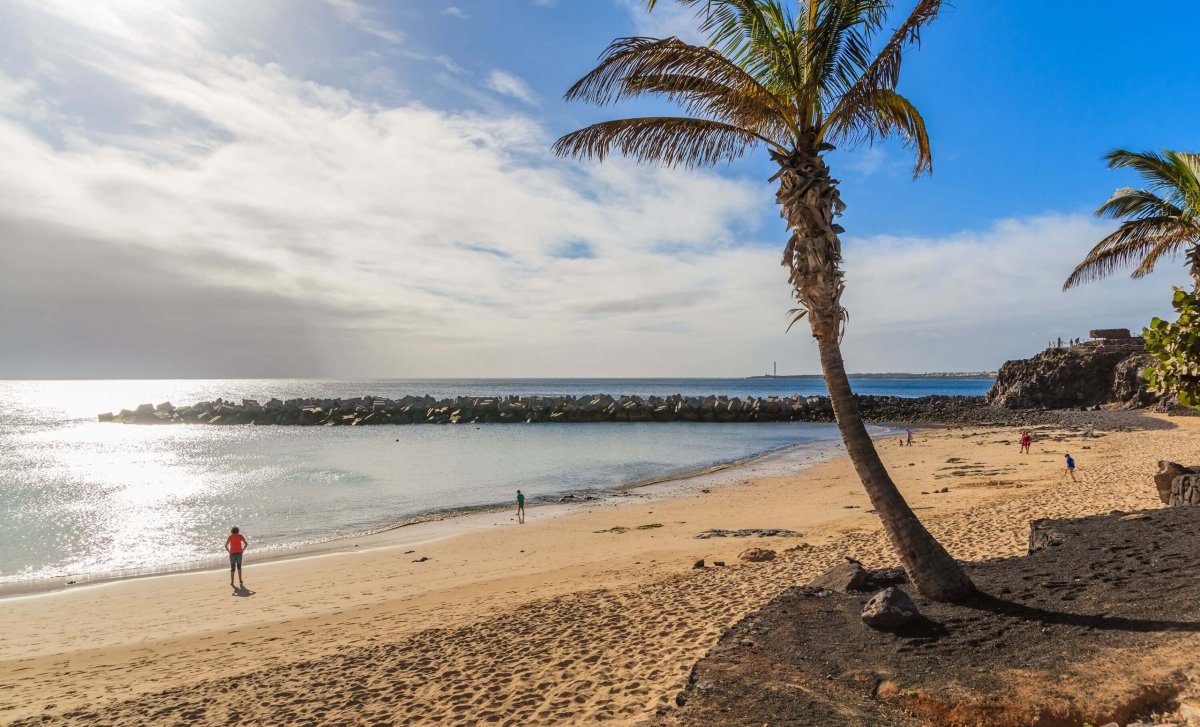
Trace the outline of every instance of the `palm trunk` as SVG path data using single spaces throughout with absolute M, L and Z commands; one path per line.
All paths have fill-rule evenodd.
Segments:
M 847 377 L 839 343 L 845 315 L 840 300 L 844 288 L 839 235 L 842 230 L 832 219 L 844 209 L 835 184 L 818 152 L 825 150 L 811 145 L 786 155 L 772 153 L 780 167 L 777 200 L 791 232 L 783 263 L 789 270 L 796 298 L 807 316 L 819 349 L 823 373 L 839 430 L 857 473 L 908 576 L 920 594 L 937 601 L 959 601 L 975 592 L 974 586 L 960 566 L 919 521 L 890 478 L 865 427 Z

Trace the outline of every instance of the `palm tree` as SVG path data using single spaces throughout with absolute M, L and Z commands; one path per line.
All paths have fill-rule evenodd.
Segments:
M 1146 189 L 1121 188 L 1115 191 L 1110 199 L 1096 211 L 1095 215 L 1124 220 L 1116 231 L 1101 240 L 1067 278 L 1064 290 L 1107 276 L 1119 268 L 1137 262 L 1131 277 L 1139 278 L 1150 274 L 1162 256 L 1185 255 L 1193 281 L 1193 290 L 1200 294 L 1200 154 L 1170 151 L 1140 153 L 1120 149 L 1109 152 L 1105 157 L 1110 168 L 1130 168 L 1137 171 L 1147 185 Z
M 822 156 L 837 144 L 855 145 L 897 134 L 915 153 L 914 177 L 931 170 L 929 142 L 922 117 L 912 103 L 896 91 L 903 51 L 919 42 L 920 31 L 938 16 L 942 0 L 918 0 L 909 15 L 875 52 L 872 45 L 891 10 L 891 0 L 799 0 L 794 14 L 779 0 L 677 0 L 685 5 L 703 5 L 701 29 L 712 40 L 706 48 L 673 38 L 617 38 L 601 55 L 599 65 L 569 89 L 564 98 L 604 105 L 649 93 L 680 104 L 686 116 L 630 118 L 597 123 L 562 137 L 553 146 L 558 155 L 602 160 L 615 150 L 642 162 L 690 168 L 730 161 L 761 145 L 778 166 L 776 201 L 791 233 L 782 255 L 798 305 L 793 323 L 806 316 L 819 349 L 821 364 L 840 432 L 859 476 L 908 575 L 920 593 L 932 599 L 955 602 L 975 592 L 964 571 L 922 525 L 891 480 L 866 429 L 848 380 L 839 344 L 847 318 L 841 299 L 844 287 L 839 225 L 833 221 L 845 207 Z

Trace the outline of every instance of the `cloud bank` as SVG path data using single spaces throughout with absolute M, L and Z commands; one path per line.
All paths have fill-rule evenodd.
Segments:
M 761 221 L 774 196 L 764 181 L 728 175 L 647 169 L 619 161 L 598 165 L 553 159 L 547 150 L 555 135 L 532 111 L 537 98 L 523 81 L 497 70 L 481 85 L 515 99 L 512 107 L 449 111 L 417 103 L 381 104 L 331 83 L 319 83 L 224 39 L 182 5 L 108 5 L 83 18 L 67 4 L 37 3 L 9 12 L 30 33 L 38 61 L 0 68 L 0 336 L 6 343 L 0 377 L 485 376 L 738 376 L 769 370 L 815 372 L 816 354 L 801 326 L 785 337 L 790 296 L 778 258 L 784 232 Z M 847 237 L 848 365 L 858 371 L 989 369 L 1011 356 L 1029 355 L 1051 337 L 1082 335 L 1088 327 L 1140 324 L 1168 308 L 1170 273 L 1137 282 L 1113 281 L 1063 295 L 1060 280 L 1107 227 L 1080 215 L 1062 214 L 980 223 L 979 229 L 940 239 Z M 405 42 L 354 1 L 328 0 L 340 21 L 391 44 Z M 79 106 L 89 88 L 103 88 L 103 103 Z

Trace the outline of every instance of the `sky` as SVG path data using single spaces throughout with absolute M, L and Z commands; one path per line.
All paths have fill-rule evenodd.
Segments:
M 614 37 L 674 35 L 700 43 L 692 11 L 664 1 L 651 15 L 629 0 L 0 0 L 0 378 L 484 377 L 713 376 L 820 372 L 815 347 L 803 324 L 786 333 L 791 292 L 779 260 L 786 237 L 769 180 L 772 164 L 762 151 L 711 170 L 663 170 L 615 158 L 600 163 L 554 158 L 549 147 L 558 136 L 602 119 L 676 111 L 649 100 L 606 109 L 566 103 L 560 97 Z M 932 140 L 934 174 L 913 181 L 910 156 L 895 142 L 831 152 L 828 162 L 841 183 L 849 324 L 842 347 L 850 371 L 982 371 L 1095 328 L 1141 327 L 1153 316 L 1170 314 L 1170 286 L 1186 283 L 1182 261 L 1168 261 L 1146 280 L 1120 276 L 1064 293 L 1060 285 L 1072 268 L 1116 223 L 1091 215 L 1116 187 L 1136 185 L 1136 176 L 1106 169 L 1101 157 L 1109 148 L 1196 150 L 1200 76 L 1192 55 L 1200 5 L 1172 2 L 955 2 L 905 61 L 900 90 L 921 108 Z

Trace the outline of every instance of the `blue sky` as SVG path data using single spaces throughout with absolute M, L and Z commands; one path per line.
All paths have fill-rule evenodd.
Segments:
M 18 353 L 0 361 L 0 376 L 547 376 L 744 375 L 779 364 L 783 371 L 816 372 L 815 351 L 803 333 L 784 334 L 788 289 L 777 259 L 783 238 L 764 154 L 704 172 L 653 170 L 615 160 L 601 165 L 552 158 L 547 147 L 560 134 L 611 116 L 670 112 L 652 101 L 601 110 L 560 100 L 613 37 L 635 34 L 697 38 L 692 14 L 668 2 L 650 16 L 633 0 L 263 0 L 97 0 L 0 3 L 0 232 L 0 333 Z M 900 89 L 922 109 L 934 144 L 934 174 L 912 182 L 906 152 L 895 143 L 833 153 L 829 162 L 842 182 L 851 328 L 844 345 L 851 370 L 979 370 L 1034 352 L 1051 337 L 1084 335 L 1089 327 L 1131 326 L 1168 312 L 1169 286 L 1185 280 L 1178 264 L 1140 282 L 1119 278 L 1065 294 L 1057 289 L 1075 262 L 1113 225 L 1089 214 L 1115 188 L 1137 180 L 1105 168 L 1100 156 L 1111 147 L 1195 149 L 1200 85 L 1188 34 L 1200 24 L 1200 8 L 1178 3 L 1054 2 L 963 2 L 945 12 L 907 61 Z

